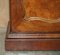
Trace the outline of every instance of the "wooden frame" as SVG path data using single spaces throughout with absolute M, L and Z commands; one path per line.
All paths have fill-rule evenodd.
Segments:
M 23 8 L 22 1 L 23 0 L 9 0 L 10 8 L 10 21 L 7 29 L 8 29 L 6 37 L 5 46 L 6 50 L 15 50 L 13 51 L 20 50 L 24 50 L 22 51 L 27 50 L 60 50 L 60 30 L 58 27 L 59 31 L 49 32 L 21 32 L 16 29 L 16 28 L 19 24 L 20 23 L 24 20 L 22 18 L 24 17 L 23 14 L 24 16 L 23 12 L 24 12 L 22 8 Z M 20 12 L 19 13 L 19 11 L 20 11 Z M 54 23 L 54 25 L 55 25 L 55 24 Z M 28 49 L 28 47 L 29 47 L 29 48 Z

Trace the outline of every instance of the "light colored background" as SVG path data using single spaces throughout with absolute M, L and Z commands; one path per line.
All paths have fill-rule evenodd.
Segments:
M 6 34 L 4 33 L 6 33 L 7 25 L 9 18 L 9 4 L 8 6 L 9 2 L 8 1 L 10 0 L 0 0 L 0 55 L 3 55 L 5 51 L 4 52 L 5 48 L 5 45 L 4 47 L 5 43 L 5 38 Z
M 7 26 L 9 19 L 9 0 L 0 0 L 0 55 L 60 55 L 60 51 L 11 51 L 13 52 L 9 51 L 5 51 L 5 42 L 6 32 Z

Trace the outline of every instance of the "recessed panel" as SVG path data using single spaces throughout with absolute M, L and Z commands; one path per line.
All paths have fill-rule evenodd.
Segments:
M 10 13 L 16 12 L 15 13 L 15 14 L 11 16 L 13 17 L 12 20 L 12 25 L 11 23 L 12 27 L 11 29 L 12 31 L 13 32 L 22 32 L 27 33 L 25 32 L 30 33 L 36 33 L 40 32 L 41 33 L 42 32 L 43 33 L 47 32 L 45 33 L 53 33 L 51 32 L 56 33 L 60 32 L 60 0 L 15 0 L 15 2 L 10 2 L 13 3 L 13 7 L 11 4 L 12 9 L 11 7 L 11 11 L 14 11 Z

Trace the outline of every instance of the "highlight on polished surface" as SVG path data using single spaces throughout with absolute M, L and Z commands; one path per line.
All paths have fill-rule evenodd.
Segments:
M 23 18 L 27 21 L 35 21 L 33 20 L 37 21 L 35 20 L 40 21 L 42 21 L 48 23 L 55 23 L 60 22 L 60 18 L 56 19 L 51 19 L 53 20 L 49 19 L 40 17 L 25 17 L 27 18 Z

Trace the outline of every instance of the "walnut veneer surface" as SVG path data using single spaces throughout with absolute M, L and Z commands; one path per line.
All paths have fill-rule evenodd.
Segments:
M 14 0 L 16 1 L 12 0 L 14 1 L 11 0 L 10 3 L 13 4 L 9 7 L 11 7 L 11 20 L 10 18 L 11 24 L 11 31 L 14 32 L 31 32 L 29 33 L 34 32 L 57 32 L 55 33 L 60 32 L 60 22 L 52 23 L 45 22 L 40 20 L 36 20 L 30 21 L 24 19 L 28 19 L 30 17 L 42 17 L 43 18 L 52 20 L 60 18 L 60 0 L 31 0 L 33 1 L 29 0 Z

